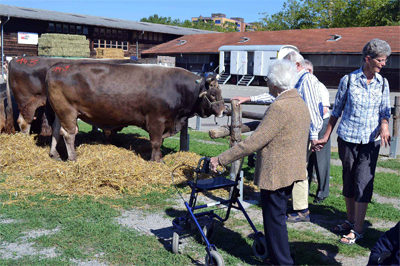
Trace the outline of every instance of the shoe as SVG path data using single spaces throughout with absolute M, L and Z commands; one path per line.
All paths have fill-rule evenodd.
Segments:
M 342 240 L 341 238 L 340 243 L 348 245 L 354 245 L 356 241 L 363 238 L 363 233 L 358 233 L 352 229 L 349 232 L 354 234 L 354 238 L 352 238 L 347 235 L 343 235 Z M 343 237 L 344 238 L 348 240 L 348 242 L 343 241 Z
M 292 213 L 287 215 L 287 217 L 286 221 L 291 223 L 304 222 L 310 222 L 310 213 L 308 209 L 307 212 L 298 212 Z
M 325 200 L 324 196 L 323 198 L 319 197 L 316 197 L 313 202 L 313 203 L 320 204 L 318 203 L 323 203 L 324 199 Z
M 332 230 L 332 232 L 337 233 L 346 232 L 344 231 L 352 230 L 354 228 L 355 222 L 352 222 L 354 223 L 348 221 L 347 219 L 343 224 L 347 224 L 348 226 L 348 228 L 344 228 L 341 224 L 336 225 Z M 338 229 L 340 230 L 335 230 L 336 227 L 340 228 Z

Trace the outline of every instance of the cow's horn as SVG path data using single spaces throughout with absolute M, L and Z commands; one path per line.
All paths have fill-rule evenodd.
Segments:
M 221 77 L 218 73 L 216 76 L 216 80 L 219 80 Z
M 207 93 L 207 91 L 203 91 L 205 92 L 200 93 L 199 98 L 204 97 Z
M 202 78 L 198 79 L 197 78 L 196 83 L 199 84 L 202 82 Z

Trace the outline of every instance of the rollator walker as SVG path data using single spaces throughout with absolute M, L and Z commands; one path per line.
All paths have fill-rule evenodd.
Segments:
M 202 242 L 206 244 L 206 253 L 205 261 L 206 265 L 216 265 L 220 266 L 225 265 L 222 257 L 218 252 L 216 246 L 210 242 L 214 232 L 215 220 L 223 222 L 227 221 L 229 217 L 232 208 L 242 211 L 244 215 L 254 232 L 253 252 L 257 258 L 263 260 L 268 257 L 265 238 L 263 233 L 257 230 L 238 198 L 240 195 L 238 186 L 241 179 L 239 170 L 234 181 L 221 176 L 221 171 L 216 174 L 210 173 L 209 168 L 210 158 L 202 157 L 199 161 L 197 167 L 194 169 L 195 177 L 193 181 L 188 181 L 187 184 L 191 189 L 191 193 L 189 203 L 185 201 L 180 193 L 185 205 L 187 212 L 184 216 L 175 218 L 172 223 L 173 229 L 172 252 L 176 254 L 179 253 L 180 238 L 184 233 L 192 228 L 197 229 L 201 235 Z M 196 206 L 197 198 L 199 192 L 206 192 L 218 189 L 230 189 L 230 196 L 228 199 L 203 205 Z M 225 205 L 226 211 L 224 219 L 214 212 L 219 205 Z M 198 180 L 199 174 L 207 174 L 213 178 Z M 172 171 L 172 180 L 175 170 L 186 165 L 180 165 Z M 214 206 L 214 209 L 199 212 L 200 209 L 208 209 Z M 240 170 L 243 163 L 243 158 L 240 165 Z

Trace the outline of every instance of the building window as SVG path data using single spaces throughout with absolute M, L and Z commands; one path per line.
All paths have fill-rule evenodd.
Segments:
M 221 24 L 221 20 L 215 20 L 215 24 Z
M 50 32 L 54 32 L 55 30 L 55 24 L 53 23 L 49 23 L 48 27 L 48 31 Z
M 93 35 L 94 36 L 99 36 L 99 28 L 94 28 Z
M 123 49 L 124 51 L 128 51 L 129 45 L 127 41 L 123 41 L 107 40 L 99 40 L 95 39 L 94 41 L 93 39 L 93 47 L 94 49 L 99 48 L 114 48 Z
M 157 41 L 158 39 L 158 33 L 154 33 L 153 36 L 153 40 Z
M 128 38 L 128 31 L 123 31 L 123 38 Z
M 148 40 L 148 32 L 145 32 L 143 35 L 143 39 L 146 40 Z
M 68 25 L 63 25 L 63 33 L 68 34 Z
M 57 32 L 61 33 L 62 31 L 61 24 L 56 24 L 56 32 Z
M 112 37 L 115 38 L 117 37 L 117 30 L 113 29 L 112 32 Z
M 138 32 L 137 31 L 133 31 L 132 35 L 132 39 L 136 39 L 137 38 L 137 34 Z
M 76 26 L 76 34 L 82 34 L 82 26 Z
M 109 37 L 107 38 L 111 37 L 111 29 L 106 29 L 106 37 Z
M 118 38 L 122 38 L 122 30 L 118 30 Z
M 69 30 L 69 31 L 71 34 L 75 34 L 75 26 L 74 25 L 70 25 Z
M 149 40 L 153 40 L 153 33 L 151 32 L 149 32 L 148 40 L 149 38 Z
M 88 35 L 88 27 L 83 27 L 83 33 L 84 35 Z
M 163 41 L 163 36 L 160 32 L 158 40 L 161 42 Z
M 103 37 L 105 36 L 105 30 L 106 29 L 102 28 L 100 30 L 100 36 Z

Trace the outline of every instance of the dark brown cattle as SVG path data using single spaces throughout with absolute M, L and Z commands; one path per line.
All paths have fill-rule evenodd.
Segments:
M 205 80 L 184 69 L 172 67 L 165 67 L 154 65 L 123 65 L 83 64 L 59 64 L 48 71 L 46 81 L 46 86 L 50 103 L 58 118 L 53 125 L 53 135 L 50 154 L 51 158 L 59 158 L 56 146 L 61 134 L 66 144 L 69 160 L 77 160 L 74 146 L 76 131 L 76 123 L 78 118 L 94 126 L 105 129 L 111 129 L 133 125 L 141 127 L 149 133 L 152 150 L 151 160 L 162 161 L 162 156 L 160 148 L 164 139 L 179 132 L 190 117 L 196 114 L 202 117 L 207 117 L 213 114 L 221 117 L 225 108 L 216 77 L 209 77 Z
M 18 118 L 18 122 L 21 132 L 30 134 L 32 122 L 38 123 L 41 130 L 34 133 L 40 133 L 45 136 L 51 136 L 51 128 L 49 124 L 48 114 L 44 113 L 44 108 L 47 99 L 45 87 L 45 80 L 46 74 L 49 68 L 56 64 L 61 63 L 92 62 L 100 62 L 112 64 L 133 63 L 137 61 L 118 59 L 113 60 L 99 59 L 69 59 L 57 58 L 35 57 L 22 57 L 18 58 L 14 58 L 9 65 L 9 85 L 16 100 L 20 114 Z M 37 109 L 42 107 L 40 118 L 38 116 Z

